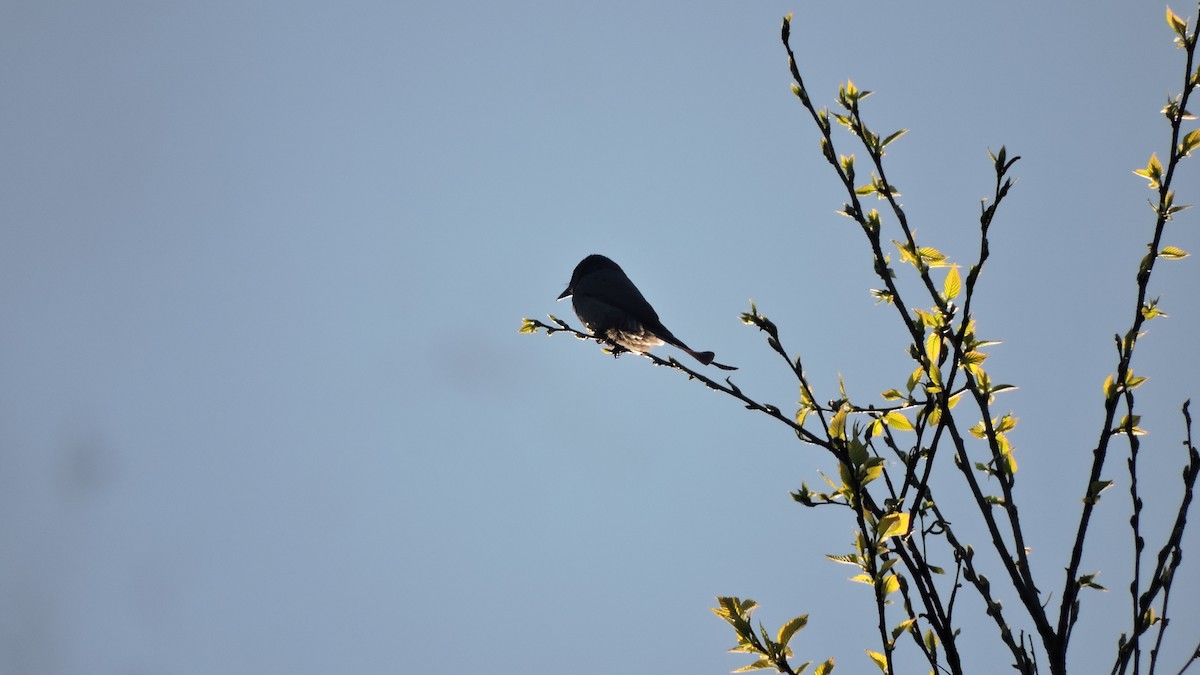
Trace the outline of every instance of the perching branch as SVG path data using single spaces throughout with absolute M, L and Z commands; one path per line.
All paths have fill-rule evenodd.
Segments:
M 808 431 L 780 411 L 779 407 L 769 404 L 761 403 L 747 396 L 732 381 L 730 376 L 725 378 L 724 385 L 684 365 L 672 357 L 664 359 L 649 352 L 632 352 L 606 339 L 577 330 L 551 314 L 550 318 L 556 325 L 551 326 L 535 319 L 524 319 L 520 332 L 533 333 L 543 330 L 549 335 L 564 332 L 574 335 L 577 339 L 596 342 L 602 346 L 616 358 L 625 353 L 629 353 L 649 359 L 656 365 L 673 369 L 686 374 L 691 379 L 698 380 L 711 389 L 724 393 L 744 403 L 746 408 L 763 413 L 790 427 L 802 441 L 830 449 L 827 442 Z

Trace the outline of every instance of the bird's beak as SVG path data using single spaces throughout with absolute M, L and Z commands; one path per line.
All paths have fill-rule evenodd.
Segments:
M 557 300 L 560 300 L 570 296 L 574 293 L 571 287 L 569 287 L 561 293 L 557 298 Z

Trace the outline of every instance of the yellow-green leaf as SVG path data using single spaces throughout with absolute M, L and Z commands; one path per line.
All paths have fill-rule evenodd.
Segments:
M 730 672 L 737 673 L 746 672 L 760 669 L 773 668 L 774 664 L 767 658 L 762 658 L 757 661 L 749 665 L 736 669 Z
M 893 302 L 894 298 L 893 294 L 887 290 L 879 289 L 870 289 L 870 294 L 876 299 L 876 304 L 883 303 L 891 304 Z
M 873 208 L 867 212 L 867 224 L 874 232 L 878 232 L 881 224 L 881 218 L 877 209 Z M 890 256 L 885 256 L 884 263 L 890 263 Z M 890 277 L 894 278 L 895 274 L 889 270 Z
M 1169 316 L 1156 305 L 1144 305 L 1141 309 L 1141 313 L 1144 319 L 1148 320 L 1152 320 L 1159 317 L 1167 317 Z
M 855 156 L 852 154 L 848 156 L 843 155 L 839 157 L 839 162 L 844 179 L 848 182 L 853 183 L 856 174 L 855 171 Z M 848 203 L 846 206 L 849 207 Z
M 894 574 L 889 574 L 884 580 L 883 587 L 884 595 L 889 595 L 898 590 L 900 586 L 899 577 Z
M 829 432 L 830 436 L 836 438 L 845 439 L 845 427 L 848 411 L 847 406 L 842 406 L 830 421 Z
M 866 650 L 866 652 L 869 657 L 880 670 L 882 672 L 887 673 L 887 661 L 885 656 L 881 653 L 870 650 Z
M 1166 20 L 1170 28 L 1181 37 L 1187 38 L 1187 23 L 1172 11 L 1169 5 L 1166 9 Z
M 901 261 L 907 263 L 911 263 L 915 265 L 917 258 L 916 252 L 912 247 L 905 243 L 902 243 L 896 240 L 892 240 L 893 243 L 897 248 L 901 256 Z
M 1135 174 L 1147 179 L 1151 189 L 1158 189 L 1162 175 L 1162 165 L 1154 152 L 1153 152 L 1144 169 L 1133 170 Z
M 1016 474 L 1018 468 L 1013 451 L 1013 447 L 1004 434 L 998 433 L 996 436 L 997 442 L 1004 464 L 1001 468 L 1010 475 Z
M 868 428 L 867 436 L 873 438 L 880 435 L 883 431 L 884 425 L 884 419 L 879 418 L 872 420 L 872 421 Z
M 1103 385 L 1103 392 L 1106 398 L 1110 398 L 1115 395 L 1116 391 L 1114 374 L 1110 374 L 1106 379 Z
M 825 554 L 826 558 L 834 562 L 862 567 L 859 561 L 857 554 L 843 554 L 841 555 Z
M 879 520 L 879 535 L 881 539 L 897 536 L 902 536 L 908 533 L 910 521 L 910 515 L 905 512 L 887 514 Z
M 800 630 L 804 628 L 808 620 L 808 614 L 791 619 L 779 629 L 777 636 L 777 642 L 782 645 L 787 646 L 794 635 Z
M 923 326 L 928 327 L 937 327 L 942 325 L 942 322 L 940 314 L 923 310 L 915 307 L 912 312 L 919 318 Z
M 1187 133 L 1181 141 L 1179 149 L 1182 156 L 1189 156 L 1192 150 L 1200 146 L 1200 128 Z
M 943 284 L 943 298 L 948 301 L 957 297 L 961 290 L 961 280 L 957 265 L 952 265 L 949 270 Z
M 917 620 L 916 618 L 911 618 L 903 621 L 894 628 L 891 633 L 893 640 L 897 638 L 906 631 L 910 630 Z
M 898 411 L 890 411 L 884 418 L 885 423 L 892 428 L 902 431 L 912 431 L 914 428 L 912 424 L 903 414 Z
M 927 264 L 932 267 L 946 266 L 950 263 L 945 262 L 947 257 L 934 247 L 921 247 L 918 252 L 921 259 Z
M 849 580 L 861 583 L 874 585 L 873 579 L 869 575 L 865 574 L 860 574 L 850 578 Z
M 842 486 L 835 486 L 836 489 L 843 490 L 847 493 L 851 493 L 851 488 L 855 483 L 854 471 L 845 461 L 838 464 L 839 473 L 839 477 L 842 482 Z
M 929 371 L 929 376 L 931 383 L 929 390 L 932 394 L 941 391 L 942 384 L 943 382 L 940 369 L 938 366 L 931 364 Z
M 833 671 L 835 662 L 833 658 L 830 658 L 819 666 L 817 668 L 814 672 L 814 675 L 829 675 Z
M 961 362 L 964 367 L 975 366 L 981 365 L 986 359 L 988 355 L 986 353 L 975 351 L 970 351 L 963 354 Z
M 880 148 L 885 147 L 894 141 L 906 134 L 909 131 L 906 129 L 901 129 L 888 136 L 880 143 Z
M 863 470 L 863 478 L 861 482 L 864 486 L 875 480 L 881 476 L 883 471 L 883 467 L 882 460 L 876 461 L 873 459 L 873 463 L 866 465 Z
M 1085 498 L 1083 501 L 1087 504 L 1094 504 L 1100 501 L 1100 493 L 1112 486 L 1113 480 L 1097 480 L 1090 484 Z
M 925 352 L 930 364 L 937 364 L 940 359 L 942 351 L 943 341 L 941 335 L 935 331 L 930 333 L 925 343 Z
M 911 393 L 916 386 L 921 380 L 921 379 L 924 374 L 924 367 L 918 366 L 910 375 L 906 383 L 907 390 Z
M 744 637 L 739 636 L 739 642 L 736 646 L 726 650 L 729 653 L 758 653 L 758 649 L 754 645 L 743 638 Z
M 805 421 L 811 410 L 810 408 L 804 407 L 800 407 L 797 411 L 795 415 L 795 421 L 797 425 L 802 426 L 804 425 Z
M 1141 376 L 1134 376 L 1132 369 L 1129 369 L 1125 379 L 1125 387 L 1128 389 L 1134 389 L 1138 387 L 1147 380 L 1147 377 Z
M 1187 257 L 1189 255 L 1186 251 L 1174 246 L 1165 246 L 1159 252 L 1159 257 L 1170 259 L 1181 259 Z

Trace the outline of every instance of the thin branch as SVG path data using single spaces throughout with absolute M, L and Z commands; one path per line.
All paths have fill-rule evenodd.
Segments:
M 1142 326 L 1146 319 L 1142 311 L 1146 300 L 1148 286 L 1160 248 L 1165 225 L 1172 213 L 1173 194 L 1170 188 L 1176 167 L 1184 155 L 1179 142 L 1184 112 L 1196 84 L 1196 79 L 1193 73 L 1197 37 L 1200 33 L 1200 2 L 1192 32 L 1185 44 L 1186 60 L 1183 84 L 1177 107 L 1170 117 L 1171 133 L 1171 145 L 1165 174 L 1159 182 L 1155 224 L 1149 250 L 1140 267 L 1137 276 L 1137 303 L 1132 324 L 1121 344 L 1113 390 L 1106 393 L 1104 421 L 1099 440 L 1093 452 L 1093 461 L 1084 493 L 1090 495 L 1094 485 L 1098 485 L 1107 458 L 1109 442 L 1119 396 L 1127 381 L 1135 345 Z M 1096 500 L 1089 496 L 1085 499 L 1064 581 L 1057 630 L 1062 641 L 1049 650 L 1051 671 L 1056 673 L 1065 672 L 1067 651 L 1071 628 L 1077 616 L 1079 587 L 1078 578 L 1085 542 Z
M 542 329 L 549 335 L 561 332 L 572 334 L 578 339 L 596 342 L 606 348 L 617 358 L 625 352 L 649 359 L 656 365 L 673 369 L 686 374 L 692 379 L 698 380 L 711 389 L 728 395 L 744 403 L 746 408 L 763 413 L 790 427 L 802 441 L 834 451 L 830 443 L 808 431 L 784 414 L 774 405 L 761 403 L 747 396 L 732 382 L 731 377 L 725 377 L 725 384 L 716 381 L 684 365 L 672 357 L 665 359 L 648 352 L 632 352 L 603 338 L 592 335 L 573 328 L 564 322 L 552 317 L 557 325 L 549 325 L 537 320 L 525 319 L 526 332 L 535 332 Z

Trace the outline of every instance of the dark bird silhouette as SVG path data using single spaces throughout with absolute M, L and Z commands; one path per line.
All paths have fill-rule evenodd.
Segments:
M 714 362 L 714 353 L 710 351 L 694 351 L 676 337 L 663 325 L 654 309 L 618 265 L 603 255 L 594 254 L 586 257 L 575 268 L 568 286 L 557 299 L 571 297 L 575 311 L 580 320 L 593 335 L 603 338 L 634 352 L 644 353 L 656 346 L 666 343 L 681 349 L 705 365 L 712 365 L 725 370 L 733 370 L 737 368 Z

